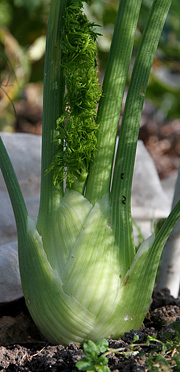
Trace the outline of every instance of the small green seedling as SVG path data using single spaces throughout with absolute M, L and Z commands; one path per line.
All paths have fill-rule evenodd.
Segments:
M 144 359 L 147 367 L 152 371 L 162 371 L 166 372 L 170 371 L 175 368 L 176 371 L 180 371 L 180 344 L 179 327 L 180 323 L 174 323 L 175 334 L 172 340 L 168 340 L 164 342 L 160 340 L 153 336 L 147 335 L 147 341 L 139 344 L 139 335 L 135 334 L 131 343 L 119 348 L 115 349 L 109 347 L 109 342 L 105 339 L 100 339 L 95 343 L 89 340 L 84 342 L 83 347 L 85 357 L 83 357 L 76 363 L 76 367 L 81 371 L 100 372 L 110 372 L 108 365 L 108 360 L 107 356 L 111 354 L 119 354 L 127 359 L 131 356 L 139 354 L 140 357 Z
M 110 370 L 108 366 L 107 367 L 108 361 L 107 357 L 102 354 L 109 350 L 108 343 L 109 342 L 105 339 L 99 339 L 95 344 L 94 342 L 89 340 L 84 342 L 83 347 L 85 357 L 82 357 L 81 360 L 76 363 L 76 367 L 81 371 L 100 372 L 110 372 Z

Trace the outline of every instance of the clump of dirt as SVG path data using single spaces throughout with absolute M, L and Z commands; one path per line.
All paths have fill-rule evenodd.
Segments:
M 180 350 L 180 339 L 179 342 L 179 349 L 169 352 L 162 348 L 163 343 L 172 342 L 176 335 L 176 327 L 180 331 L 180 298 L 176 299 L 169 295 L 168 289 L 158 293 L 154 293 L 151 305 L 148 313 L 140 330 L 133 330 L 125 334 L 121 339 L 115 340 L 109 340 L 109 346 L 114 349 L 121 348 L 121 352 L 108 354 L 108 365 L 111 371 L 115 372 L 122 371 L 127 372 L 154 371 L 168 371 L 172 370 L 176 371 L 180 370 L 177 363 L 171 360 L 170 356 L 175 355 L 180 358 L 179 354 Z M 25 371 L 30 372 L 46 371 L 59 372 L 73 372 L 78 371 L 75 365 L 78 360 L 84 355 L 82 347 L 75 344 L 70 344 L 66 347 L 61 345 L 53 346 L 48 343 L 39 332 L 32 320 L 22 298 L 14 303 L 3 305 L 1 303 L 0 310 L 0 371 L 15 372 Z M 149 338 L 159 340 L 157 341 L 147 342 Z M 165 365 L 169 363 L 169 367 Z M 139 340 L 135 341 L 136 337 Z M 131 346 L 136 344 L 137 346 Z

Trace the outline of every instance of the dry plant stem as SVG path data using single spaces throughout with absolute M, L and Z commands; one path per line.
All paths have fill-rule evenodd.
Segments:
M 171 295 L 177 298 L 179 293 L 180 283 L 180 220 L 178 220 L 164 248 L 159 274 L 157 285 L 157 290 L 160 290 L 166 288 L 170 290 Z M 176 204 L 180 199 L 180 165 L 179 169 L 175 188 L 173 201 L 172 206 L 172 210 Z

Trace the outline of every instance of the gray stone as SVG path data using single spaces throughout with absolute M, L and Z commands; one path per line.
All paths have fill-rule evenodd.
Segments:
M 177 179 L 177 170 L 174 175 L 174 172 L 170 177 L 166 178 L 161 181 L 161 184 L 165 193 L 169 199 L 169 200 L 171 203 L 172 204 L 174 193 L 176 183 Z
M 146 149 L 142 141 L 138 141 L 135 164 L 133 181 L 132 188 L 132 216 L 138 226 L 139 227 L 144 238 L 146 238 L 152 234 L 154 230 L 154 225 L 158 219 L 166 218 L 170 212 L 171 208 L 171 202 L 173 195 L 173 186 L 168 195 L 164 191 L 162 186 L 154 163 L 150 155 Z M 135 240 L 135 244 L 138 244 L 138 232 L 136 228 L 134 228 Z
M 18 250 L 17 243 L 16 241 L 0 246 L 0 299 L 0 303 L 2 303 L 12 301 L 23 296 L 23 295 L 19 270 L 18 255 Z
M 170 201 L 163 189 L 160 180 L 154 163 L 151 157 L 147 151 L 142 141 L 138 141 L 138 143 L 136 155 L 135 168 L 132 187 L 132 213 L 134 216 L 134 218 L 153 219 L 167 217 L 171 207 Z
M 22 191 L 25 197 L 27 196 L 29 197 L 33 196 L 38 193 L 39 195 L 40 177 L 40 173 L 41 161 L 40 163 L 41 155 L 41 136 L 19 133 L 4 133 L 0 133 L 2 139 L 4 143 L 12 163 L 16 173 Z M 0 181 L 0 190 L 6 191 L 6 186 L 1 176 Z
M 2 132 L 1 135 L 3 141 L 13 165 L 28 209 L 29 214 L 33 216 L 37 216 L 39 204 L 40 188 L 41 156 L 41 136 L 37 136 L 28 134 L 17 133 L 17 134 L 6 133 Z M 0 175 L 0 244 L 6 243 L 15 240 L 17 235 L 16 232 L 16 226 L 11 204 L 5 183 L 1 173 Z

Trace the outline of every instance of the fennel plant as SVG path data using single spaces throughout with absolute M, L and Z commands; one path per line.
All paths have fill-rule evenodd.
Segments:
M 131 211 L 131 189 L 136 148 L 140 121 L 148 79 L 158 43 L 172 0 L 154 0 L 135 61 L 123 115 L 117 152 L 114 165 L 115 149 L 121 108 L 141 4 L 142 0 L 120 0 L 119 7 L 110 53 L 101 93 L 97 79 L 96 62 L 96 33 L 82 11 L 83 2 L 79 0 L 52 0 L 49 18 L 45 64 L 43 114 L 41 191 L 39 212 L 37 221 L 29 217 L 16 177 L 1 139 L 0 146 L 0 164 L 9 193 L 17 224 L 20 270 L 24 295 L 30 314 L 41 331 L 51 343 L 81 343 L 86 339 L 96 340 L 103 337 L 118 337 L 126 331 L 139 328 L 148 309 L 153 289 L 156 273 L 163 247 L 180 214 L 180 201 L 175 207 L 157 235 L 153 234 L 142 244 L 136 253 L 134 244 Z M 99 108 L 96 114 L 96 104 Z

